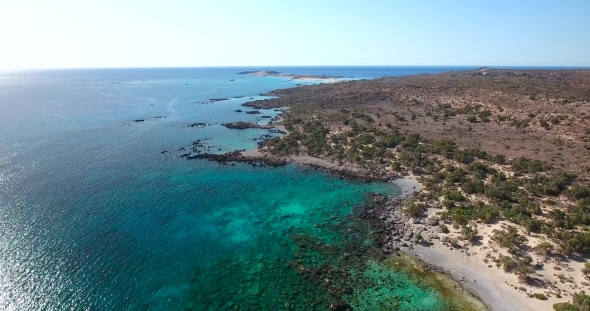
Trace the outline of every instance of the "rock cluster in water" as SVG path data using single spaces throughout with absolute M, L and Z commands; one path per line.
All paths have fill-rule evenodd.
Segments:
M 240 162 L 249 164 L 253 166 L 258 166 L 262 167 L 266 166 L 277 167 L 286 165 L 288 163 L 285 159 L 276 157 L 268 156 L 244 156 L 242 153 L 243 150 L 239 150 L 221 154 L 215 154 L 207 153 L 191 155 L 184 156 L 188 159 L 206 159 L 220 163 L 226 165 L 231 162 Z
M 223 126 L 230 129 L 253 129 L 251 128 L 260 129 L 269 129 L 272 127 L 268 126 L 261 125 L 251 122 L 247 122 L 240 121 L 236 122 L 226 123 L 220 124 Z

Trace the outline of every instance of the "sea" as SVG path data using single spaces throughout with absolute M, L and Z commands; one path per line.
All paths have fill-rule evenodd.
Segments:
M 388 267 L 381 258 L 371 257 L 370 226 L 353 217 L 371 193 L 398 195 L 400 191 L 391 183 L 362 183 L 349 181 L 294 164 L 276 168 L 251 166 L 246 164 L 225 165 L 201 159 L 188 160 L 181 155 L 198 140 L 210 154 L 256 148 L 262 137 L 281 135 L 265 129 L 230 130 L 221 124 L 236 121 L 265 123 L 282 111 L 271 109 L 250 115 L 242 103 L 263 98 L 266 91 L 319 82 L 235 74 L 245 70 L 274 70 L 287 73 L 339 76 L 354 80 L 468 69 L 461 67 L 224 67 L 214 68 L 67 69 L 0 72 L 0 310 L 328 310 L 335 295 L 350 304 L 354 310 L 445 310 L 444 294 L 407 273 Z

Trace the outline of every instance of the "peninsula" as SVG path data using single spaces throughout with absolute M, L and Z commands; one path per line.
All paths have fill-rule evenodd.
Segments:
M 277 98 L 245 103 L 249 107 L 262 108 L 288 107 L 281 122 L 288 132 L 285 136 L 269 140 L 254 154 L 289 159 L 332 170 L 344 170 L 383 180 L 404 178 L 402 182 L 417 185 L 418 192 L 398 209 L 375 209 L 369 214 L 381 225 L 383 250 L 390 253 L 399 252 L 423 260 L 431 267 L 451 275 L 492 310 L 587 310 L 590 298 L 584 291 L 590 290 L 588 255 L 590 248 L 590 70 L 517 70 L 480 68 L 475 70 L 304 86 L 273 91 L 267 94 Z M 276 76 L 280 73 L 244 72 L 248 74 Z

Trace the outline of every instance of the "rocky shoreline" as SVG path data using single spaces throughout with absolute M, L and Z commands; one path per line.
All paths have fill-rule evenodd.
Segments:
M 358 181 L 371 182 L 375 181 L 386 182 L 391 182 L 402 177 L 401 174 L 393 174 L 385 172 L 373 171 L 367 170 L 349 169 L 345 167 L 339 168 L 329 167 L 325 165 L 309 163 L 299 163 L 301 164 L 310 167 L 314 168 L 316 170 L 328 173 L 334 176 L 354 181 Z
M 184 158 L 189 159 L 206 159 L 217 162 L 223 165 L 227 165 L 232 162 L 236 162 L 245 163 L 249 164 L 255 167 L 263 167 L 267 166 L 274 167 L 279 167 L 288 164 L 288 161 L 282 158 L 275 157 L 269 156 L 244 156 L 242 153 L 243 150 L 239 150 L 221 154 L 216 154 L 206 153 L 193 155 L 189 155 Z

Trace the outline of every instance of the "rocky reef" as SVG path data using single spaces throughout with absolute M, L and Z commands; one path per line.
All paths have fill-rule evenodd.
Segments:
M 206 159 L 220 163 L 226 165 L 231 162 L 240 162 L 249 164 L 253 166 L 257 166 L 264 167 L 264 166 L 277 167 L 286 165 L 288 161 L 282 158 L 275 157 L 271 156 L 246 156 L 242 154 L 243 150 L 239 150 L 221 154 L 215 154 L 207 153 L 192 155 L 185 155 L 186 159 Z
M 226 123 L 220 124 L 223 126 L 230 129 L 241 129 L 239 130 L 246 129 L 270 129 L 273 127 L 269 126 L 261 125 L 251 122 L 247 122 L 240 121 L 236 122 Z

